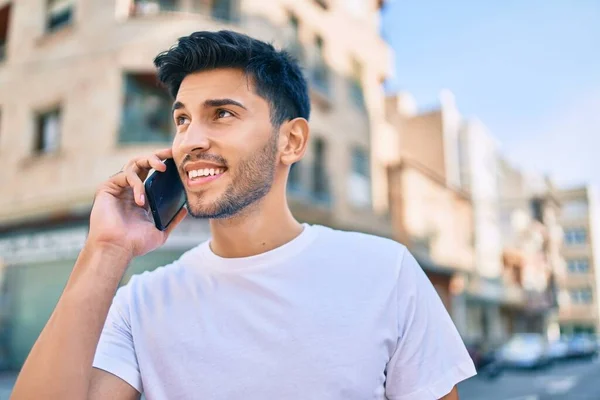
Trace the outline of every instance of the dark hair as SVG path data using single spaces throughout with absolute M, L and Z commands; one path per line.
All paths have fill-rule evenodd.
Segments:
M 309 119 L 310 105 L 306 80 L 297 61 L 286 51 L 278 51 L 270 44 L 233 31 L 221 31 L 217 32 L 201 31 L 179 39 L 176 45 L 156 57 L 154 63 L 158 70 L 158 80 L 166 86 L 171 95 L 175 98 L 183 80 L 189 73 L 222 68 L 239 68 L 250 78 L 255 87 L 256 93 L 270 104 L 270 115 L 272 124 L 277 127 L 286 121 L 298 117 Z

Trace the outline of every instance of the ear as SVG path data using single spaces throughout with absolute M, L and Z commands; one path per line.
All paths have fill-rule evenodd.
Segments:
M 302 159 L 305 153 L 310 133 L 309 125 L 306 119 L 302 118 L 296 118 L 283 124 L 280 129 L 279 141 L 280 161 L 285 165 L 290 165 Z

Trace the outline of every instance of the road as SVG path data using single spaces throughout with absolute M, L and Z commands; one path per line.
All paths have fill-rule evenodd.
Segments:
M 545 370 L 529 372 L 506 372 L 495 380 L 489 381 L 479 376 L 473 378 L 459 385 L 460 400 L 600 400 L 600 358 L 592 361 L 577 361 L 561 363 Z M 13 373 L 0 377 L 0 400 L 8 399 L 16 377 Z
M 600 400 L 600 359 L 590 360 L 570 361 L 557 364 L 545 370 L 518 372 L 506 372 L 496 379 L 491 381 L 478 376 L 460 384 L 459 391 L 461 400 Z

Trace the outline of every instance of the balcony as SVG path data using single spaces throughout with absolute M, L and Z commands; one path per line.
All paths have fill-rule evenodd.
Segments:
M 169 12 L 176 11 L 180 10 L 180 9 L 176 0 L 135 0 L 131 2 L 130 11 L 130 15 L 134 16 L 155 15 L 164 12 Z
M 238 22 L 240 13 L 239 13 L 236 1 L 232 0 L 197 1 L 187 2 L 180 0 L 133 0 L 130 4 L 129 15 L 132 17 L 139 17 L 157 15 L 165 13 L 181 12 L 194 13 L 210 16 L 211 18 L 228 22 Z

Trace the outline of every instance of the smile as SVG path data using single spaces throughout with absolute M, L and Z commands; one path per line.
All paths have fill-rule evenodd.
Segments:
M 191 170 L 187 172 L 188 182 L 189 185 L 194 186 L 207 183 L 216 180 L 224 174 L 226 170 L 225 168 L 202 168 L 204 169 Z

